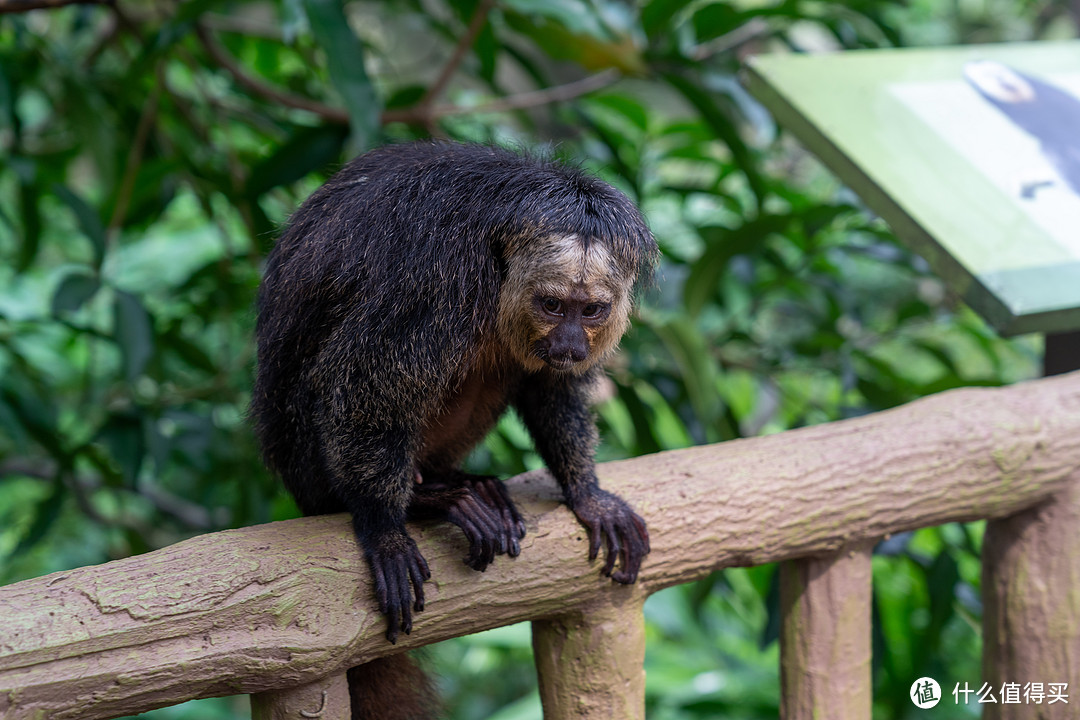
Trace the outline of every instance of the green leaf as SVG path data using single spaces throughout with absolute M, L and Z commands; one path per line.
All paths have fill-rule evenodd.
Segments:
M 28 268 L 35 261 L 40 245 L 42 222 L 39 205 L 41 194 L 39 186 L 33 181 L 20 181 L 19 186 L 19 207 L 23 230 L 18 257 L 16 261 L 16 270 L 20 272 Z
M 104 257 L 106 241 L 105 228 L 98 213 L 76 194 L 64 185 L 56 184 L 53 188 L 53 192 L 72 209 L 75 214 L 80 229 L 91 242 L 94 252 L 94 266 L 99 267 Z
M 495 83 L 495 78 L 498 54 L 500 49 L 500 44 L 489 21 L 478 34 L 473 46 L 473 51 L 480 64 L 479 73 L 481 78 L 490 84 Z
M 66 276 L 61 282 L 54 294 L 52 300 L 52 315 L 59 315 L 65 312 L 75 312 L 85 304 L 97 291 L 101 287 L 100 282 L 96 276 L 82 273 L 75 273 Z
M 125 379 L 129 382 L 134 381 L 144 370 L 153 353 L 154 347 L 151 317 L 138 298 L 124 291 L 117 291 L 114 303 L 114 338 L 121 349 Z
M 628 120 L 638 129 L 644 131 L 648 125 L 648 114 L 644 106 L 635 99 L 628 96 L 615 94 L 607 94 L 590 97 L 589 103 L 601 105 L 614 111 Z
M 407 108 L 416 104 L 423 98 L 427 91 L 426 86 L 413 84 L 404 86 L 397 89 L 387 97 L 385 105 L 388 109 Z
M 759 206 L 763 203 L 767 192 L 765 183 L 758 169 L 758 165 L 753 154 L 740 136 L 737 126 L 714 101 L 711 95 L 693 80 L 678 73 L 666 72 L 662 74 L 665 80 L 683 95 L 699 112 L 704 120 L 718 137 L 726 144 L 735 162 L 746 177 Z
M 705 42 L 721 36 L 737 28 L 743 21 L 742 13 L 735 10 L 729 5 L 725 3 L 711 3 L 705 5 L 695 12 L 692 18 L 692 22 L 698 42 Z
M 609 34 L 590 28 L 582 28 L 580 21 L 566 25 L 561 17 L 557 19 L 552 16 L 526 14 L 507 9 L 502 13 L 509 28 L 529 38 L 551 58 L 572 61 L 587 69 L 594 71 L 610 68 L 614 68 L 631 75 L 645 74 L 646 65 L 632 37 L 626 36 L 610 38 Z
M 26 553 L 41 542 L 59 517 L 67 494 L 66 487 L 57 477 L 53 482 L 52 492 L 42 501 L 36 505 L 33 511 L 33 520 L 23 536 L 8 556 L 13 558 Z
M 254 167 L 250 172 L 245 190 L 247 197 L 254 199 L 274 188 L 289 185 L 301 179 L 311 172 L 325 167 L 339 159 L 348 133 L 344 127 L 333 125 L 313 127 L 301 127 L 270 156 Z
M 27 434 L 17 416 L 15 411 L 10 406 L 3 392 L 0 392 L 0 432 L 15 445 L 16 451 L 21 454 L 27 454 Z
M 590 36 L 604 40 L 612 39 L 595 9 L 582 0 L 503 0 L 500 4 L 504 11 L 527 17 L 538 27 L 557 25 L 574 35 Z
M 721 417 L 723 403 L 718 388 L 720 369 L 703 336 L 686 317 L 680 316 L 666 322 L 650 325 L 674 360 L 679 371 L 679 375 L 686 388 L 687 397 L 699 421 L 707 428 L 713 428 Z M 721 435 L 731 437 L 730 428 L 725 428 Z M 721 439 L 710 437 L 710 440 Z
M 139 471 L 146 453 L 146 440 L 141 416 L 133 412 L 112 413 L 97 434 L 97 440 L 104 445 L 119 468 L 126 486 L 135 487 Z
M 218 373 L 218 369 L 213 360 L 201 347 L 182 336 L 178 324 L 173 326 L 159 338 L 163 348 L 173 352 L 187 364 L 208 374 L 214 375 Z
M 352 31 L 344 11 L 344 4 L 338 0 L 304 0 L 309 22 L 317 45 L 325 52 L 331 81 L 341 97 L 349 114 L 353 145 L 360 150 L 373 146 L 379 131 L 382 107 L 365 69 L 363 46 Z
M 648 406 L 637 393 L 634 386 L 617 384 L 618 398 L 623 404 L 633 424 L 636 443 L 634 449 L 637 453 L 645 454 L 658 452 L 663 449 L 655 432 L 651 420 L 651 413 Z
M 715 295 L 721 279 L 731 259 L 737 255 L 749 253 L 760 246 L 769 233 L 782 231 L 790 221 L 789 216 L 765 215 L 734 229 L 729 229 L 717 226 L 699 228 L 699 232 L 707 245 L 705 252 L 693 265 L 685 283 L 683 293 L 685 305 L 692 316 L 696 316 Z
M 678 12 L 690 4 L 692 0 L 649 0 L 641 10 L 641 24 L 647 35 L 651 38 L 656 38 L 669 29 L 669 24 Z
M 187 35 L 201 15 L 213 9 L 215 5 L 222 5 L 221 0 L 189 0 L 177 5 L 173 13 L 161 27 L 153 41 L 144 45 L 145 52 L 139 63 L 148 63 L 152 58 L 169 50 L 173 45 Z M 149 64 L 138 64 L 132 67 L 141 74 L 149 72 Z
M 18 376 L 14 382 L 0 387 L 0 398 L 6 405 L 28 435 L 39 444 L 55 459 L 59 461 L 67 457 L 62 442 L 62 436 L 56 426 L 56 408 L 38 393 L 32 390 L 33 383 L 20 382 Z

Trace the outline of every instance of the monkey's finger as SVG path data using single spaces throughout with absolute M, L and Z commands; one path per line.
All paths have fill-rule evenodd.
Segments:
M 476 495 L 477 511 L 484 513 L 489 522 L 493 541 L 498 543 L 496 551 L 499 554 L 506 553 L 509 548 L 504 531 L 508 526 L 506 513 L 505 498 L 499 493 L 500 483 L 493 479 L 482 479 L 472 483 L 472 490 Z
M 647 545 L 638 538 L 627 536 L 625 544 L 625 550 L 622 558 L 622 569 L 611 577 L 616 581 L 623 584 L 631 584 L 636 581 L 644 555 L 648 552 Z
M 588 558 L 590 561 L 595 560 L 598 556 L 600 551 L 602 534 L 599 524 L 595 522 L 589 522 L 586 526 L 590 542 L 590 545 Z
M 641 557 L 639 553 L 639 545 L 633 541 L 628 541 L 621 559 L 621 569 L 612 575 L 613 580 L 621 584 L 632 584 L 636 581 L 638 573 L 640 567 Z
M 632 514 L 631 517 L 639 536 L 643 543 L 643 554 L 647 554 L 651 551 L 650 538 L 647 527 L 644 520 L 636 514 Z
M 484 513 L 489 531 L 489 540 L 492 554 L 490 560 L 493 561 L 496 554 L 503 554 L 507 552 L 509 548 L 505 530 L 505 525 L 497 508 L 486 506 L 478 499 L 477 504 L 481 509 L 479 511 Z
M 622 553 L 621 547 L 618 535 L 618 528 L 610 526 L 605 526 L 604 533 L 606 539 L 607 553 L 605 563 L 602 571 L 602 575 L 610 577 L 614 568 L 616 560 Z
M 631 549 L 626 560 L 624 561 L 623 572 L 626 580 L 620 581 L 626 584 L 633 584 L 637 579 L 643 557 L 643 555 L 636 547 Z
M 430 580 L 431 576 L 431 572 L 428 564 L 423 556 L 417 550 L 416 555 L 416 560 L 422 577 L 424 581 Z
M 634 562 L 636 551 L 639 545 L 634 538 L 628 537 L 621 547 L 619 560 L 623 572 L 632 571 L 632 562 Z
M 396 569 L 397 588 L 398 594 L 397 602 L 400 608 L 401 622 L 401 629 L 406 634 L 410 634 L 412 628 L 411 605 L 409 601 L 410 596 L 409 581 L 409 573 L 406 568 L 399 565 Z
M 418 612 L 423 611 L 425 606 L 425 600 L 423 588 L 423 584 L 425 579 L 423 575 L 423 568 L 416 564 L 409 566 L 409 573 L 415 597 L 414 610 Z
M 381 563 L 371 563 L 375 588 L 376 597 L 379 603 L 380 612 L 384 614 L 388 613 L 388 591 L 385 574 L 382 567 Z
M 504 483 L 493 479 L 491 485 L 498 496 L 502 509 L 504 522 L 507 528 L 517 535 L 518 540 L 526 535 L 526 526 L 520 514 L 512 500 Z
M 493 537 L 501 530 L 501 525 L 492 508 L 485 503 L 475 490 L 470 490 L 469 494 L 461 502 L 463 514 L 471 518 L 482 534 Z
M 479 498 L 470 494 L 467 501 L 470 514 L 479 532 L 479 541 L 475 547 L 477 560 L 481 567 L 473 567 L 482 571 L 486 566 L 494 561 L 495 555 L 500 551 L 498 546 L 501 536 L 498 521 L 491 514 L 491 510 L 481 502 Z
M 480 532 L 470 518 L 455 508 L 450 510 L 447 517 L 448 521 L 459 527 L 462 531 L 469 543 L 469 554 L 464 561 L 468 564 L 475 554 L 475 547 L 480 539 Z
M 503 523 L 505 532 L 507 551 L 508 556 L 515 557 L 520 554 L 520 548 L 519 539 L 524 537 L 524 524 L 519 518 L 515 518 L 516 512 L 511 506 L 503 509 Z
M 447 517 L 462 530 L 469 543 L 469 553 L 462 561 L 476 571 L 484 571 L 494 557 L 494 551 L 487 548 L 489 544 L 485 538 L 485 530 L 477 525 L 473 517 L 455 508 Z
M 400 629 L 400 613 L 399 604 L 396 598 L 390 598 L 384 611 L 388 624 L 386 636 L 389 642 L 396 644 Z

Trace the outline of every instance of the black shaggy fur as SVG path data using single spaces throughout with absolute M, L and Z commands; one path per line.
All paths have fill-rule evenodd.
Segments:
M 381 608 L 388 615 L 390 640 L 411 629 L 411 611 L 423 608 L 423 583 L 430 571 L 403 525 L 408 517 L 442 518 L 458 524 L 470 539 L 469 565 L 482 571 L 498 553 L 517 554 L 525 526 L 500 482 L 462 474 L 456 466 L 510 404 L 517 408 L 576 515 L 590 532 L 590 558 L 606 545 L 604 572 L 620 582 L 633 582 L 649 544 L 644 522 L 620 499 L 599 489 L 592 463 L 597 434 L 586 400 L 599 366 L 577 374 L 549 369 L 528 372 L 508 358 L 496 338 L 500 298 L 511 264 L 542 256 L 554 239 L 575 235 L 583 245 L 602 243 L 612 261 L 611 273 L 626 290 L 651 272 L 657 248 L 636 207 L 617 190 L 579 171 L 486 146 L 424 143 L 381 148 L 354 159 L 299 208 L 269 259 L 258 299 L 258 371 L 251 408 L 265 461 L 280 476 L 306 515 L 347 511 L 373 573 Z M 428 452 L 425 433 L 460 402 L 466 405 L 466 425 L 441 452 Z M 429 710 L 407 709 L 398 701 L 397 716 L 385 707 L 372 717 L 424 717 Z M 366 675 L 362 666 L 349 673 L 354 686 Z M 462 396 L 479 398 L 473 408 Z M 354 697 L 371 696 L 354 688 Z

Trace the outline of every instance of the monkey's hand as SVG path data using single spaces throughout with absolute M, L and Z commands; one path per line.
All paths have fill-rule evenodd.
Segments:
M 570 503 L 571 508 L 588 533 L 590 542 L 589 561 L 597 559 L 602 544 L 606 545 L 607 554 L 602 574 L 622 584 L 631 584 L 635 582 L 644 556 L 650 552 L 649 535 L 644 520 L 631 509 L 627 503 L 617 496 L 595 486 L 576 496 Z M 620 560 L 621 569 L 614 572 L 616 558 Z
M 409 635 L 412 628 L 412 611 L 422 611 L 424 607 L 423 583 L 431 577 L 428 566 L 412 538 L 402 529 L 391 529 L 374 536 L 360 537 L 366 558 L 371 568 L 375 584 L 375 591 L 381 611 L 388 619 L 387 639 L 395 644 L 400 630 Z
M 461 528 L 469 542 L 470 548 L 465 563 L 475 570 L 484 571 L 497 554 L 507 554 L 513 558 L 520 554 L 520 540 L 526 533 L 525 525 L 502 483 L 494 477 L 470 475 L 456 471 L 450 476 L 433 481 L 430 473 L 424 475 L 424 482 L 416 488 L 409 510 L 410 517 L 418 519 L 445 519 Z

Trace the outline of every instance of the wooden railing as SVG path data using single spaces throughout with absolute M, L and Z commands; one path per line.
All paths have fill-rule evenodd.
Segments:
M 643 718 L 644 714 L 644 640 L 642 606 L 649 594 L 723 568 L 782 561 L 781 706 L 785 718 L 869 718 L 871 705 L 870 556 L 872 544 L 892 533 L 954 521 L 995 518 L 988 526 L 984 551 L 984 681 L 1050 680 L 1080 685 L 1080 373 L 1003 388 L 953 391 L 870 416 L 760 438 L 669 452 L 600 466 L 602 484 L 624 496 L 649 522 L 653 548 L 634 587 L 615 586 L 586 561 L 586 538 L 544 473 L 529 473 L 510 482 L 529 525 L 520 558 L 500 558 L 482 575 L 463 565 L 464 539 L 455 528 L 436 524 L 411 528 L 435 578 L 412 634 L 391 647 L 383 637 L 384 623 L 374 606 L 367 573 L 344 515 L 302 519 L 204 535 L 142 556 L 54 574 L 0 588 L 0 718 L 110 718 L 203 697 L 251 693 L 256 718 L 299 717 L 302 710 L 327 720 L 348 718 L 345 669 L 382 655 L 522 620 L 533 620 L 535 655 L 546 718 Z M 1074 717 L 1080 697 L 1067 705 L 989 705 L 992 718 Z

